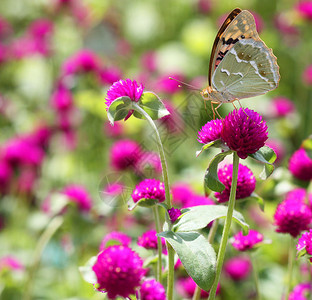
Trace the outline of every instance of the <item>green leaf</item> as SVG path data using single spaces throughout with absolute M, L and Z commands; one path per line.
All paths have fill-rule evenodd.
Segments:
M 236 199 L 241 202 L 242 201 L 256 201 L 259 205 L 261 210 L 264 211 L 264 205 L 265 207 L 264 200 L 264 199 L 257 194 L 255 193 L 253 193 L 248 197 L 240 199 Z
M 163 103 L 157 95 L 151 92 L 144 92 L 141 97 L 139 101 L 137 103 L 153 120 L 157 120 L 171 113 L 168 111 Z M 143 115 L 138 112 L 139 111 L 134 111 L 134 116 L 140 119 L 144 119 Z
M 113 101 L 110 105 L 108 109 L 107 114 L 109 120 L 111 124 L 114 124 L 114 121 L 118 121 L 124 119 L 127 115 L 131 109 L 132 105 L 132 102 L 130 98 L 126 96 L 124 97 L 120 97 Z
M 274 163 L 277 157 L 275 152 L 270 147 L 266 146 L 265 146 L 261 148 L 257 151 L 258 152 L 248 155 L 252 158 L 264 164 L 264 168 L 259 177 L 263 180 L 267 179 L 273 172 L 274 171 L 274 167 L 273 163 Z
M 151 199 L 143 198 L 136 202 L 134 202 L 132 198 L 128 200 L 128 209 L 129 211 L 133 210 L 136 206 L 147 207 L 153 207 L 153 206 L 158 204 L 159 202 L 159 200 L 155 199 Z
M 180 212 L 183 214 L 178 223 L 173 226 L 173 230 L 179 232 L 186 232 L 199 230 L 206 227 L 209 223 L 217 219 L 226 217 L 228 209 L 226 206 L 218 205 L 200 205 L 202 206 L 197 206 L 184 209 Z M 243 216 L 238 212 L 234 210 L 233 215 L 233 220 L 241 226 L 244 232 L 248 232 L 249 226 L 245 221 Z
M 196 232 L 183 232 L 175 233 L 171 231 L 167 231 L 157 234 L 161 237 L 164 237 L 173 248 L 176 252 L 182 263 L 184 267 L 187 272 L 201 289 L 208 291 L 211 287 L 213 283 L 215 276 L 216 256 L 215 252 L 213 248 L 208 242 L 205 237 L 200 234 Z
M 312 159 L 312 135 L 310 136 L 308 136 L 310 137 L 306 139 L 302 142 L 301 147 L 303 147 L 306 151 L 308 156 Z
M 221 144 L 222 146 L 222 141 L 223 140 L 220 139 L 216 140 L 204 145 L 201 149 L 202 150 L 200 150 L 196 152 L 196 157 L 197 157 L 204 151 L 212 147 L 220 148 Z
M 226 156 L 231 154 L 234 151 L 228 151 L 217 154 L 213 159 L 212 159 L 206 171 L 204 181 L 205 189 L 207 188 L 206 187 L 213 191 L 218 192 L 222 192 L 225 188 L 225 187 L 219 180 L 217 172 L 218 170 L 218 164 L 223 161 Z
M 299 258 L 307 254 L 306 247 L 303 247 L 301 250 L 297 251 L 297 255 L 296 253 L 297 258 Z
M 92 284 L 96 284 L 97 282 L 97 280 L 96 275 L 92 269 L 93 265 L 96 263 L 97 259 L 97 257 L 95 256 L 93 257 L 91 257 L 84 266 L 79 267 L 79 270 L 82 276 L 85 281 Z

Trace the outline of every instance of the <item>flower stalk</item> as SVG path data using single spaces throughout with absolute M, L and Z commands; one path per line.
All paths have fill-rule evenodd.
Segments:
M 158 255 L 157 266 L 157 270 L 156 277 L 157 281 L 161 283 L 162 279 L 162 246 L 161 237 L 157 236 L 157 247 Z M 156 232 L 159 233 L 161 232 L 160 220 L 159 215 L 159 209 L 157 205 L 156 204 L 153 208 L 154 217 L 155 221 L 156 228 Z
M 237 183 L 238 173 L 239 162 L 239 158 L 236 151 L 233 154 L 233 167 L 232 182 L 229 201 L 227 214 L 224 226 L 220 245 L 217 259 L 216 268 L 216 276 L 209 295 L 208 300 L 212 300 L 215 299 L 216 292 L 217 288 L 220 278 L 224 259 L 226 248 L 227 243 L 230 231 L 235 203 Z
M 288 262 L 288 272 L 287 289 L 286 298 L 284 299 L 288 299 L 290 293 L 292 288 L 292 279 L 294 263 L 295 253 L 295 248 L 296 250 L 295 244 L 295 240 L 291 235 L 290 237 L 289 253 Z

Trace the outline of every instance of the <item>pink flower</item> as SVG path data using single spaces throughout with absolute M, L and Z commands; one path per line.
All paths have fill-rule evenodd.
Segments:
M 0 271 L 5 270 L 3 269 L 14 270 L 24 270 L 24 266 L 13 256 L 9 255 L 0 258 Z
M 309 65 L 305 70 L 303 74 L 303 79 L 304 83 L 310 86 L 312 85 L 312 65 Z
M 141 174 L 145 174 L 145 177 L 153 177 L 153 176 L 161 174 L 162 170 L 161 161 L 159 156 L 158 153 L 152 152 L 144 152 L 139 162 L 138 163 L 137 172 Z
M 158 282 L 154 279 L 150 279 L 143 282 L 140 289 L 140 299 L 145 300 L 166 300 L 166 293 L 164 287 Z
M 128 97 L 134 102 L 138 102 L 142 95 L 143 91 L 144 88 L 142 84 L 138 85 L 138 84 L 135 80 L 131 82 L 130 78 L 125 80 L 120 80 L 114 83 L 107 92 L 107 95 L 105 99 L 107 108 L 110 108 L 109 107 L 113 101 L 120 97 Z
M 273 110 L 272 115 L 273 113 L 273 117 L 285 117 L 290 114 L 295 112 L 295 106 L 293 102 L 287 98 L 283 97 L 275 97 L 272 101 L 272 106 Z
M 300 149 L 294 152 L 289 161 L 289 170 L 292 174 L 292 175 L 301 180 L 308 181 L 312 179 L 312 159 L 311 159 L 303 148 L 300 148 Z
M 172 200 L 174 204 L 179 206 L 180 207 L 186 207 L 187 203 L 189 200 L 193 195 L 193 191 L 192 191 L 190 186 L 186 183 L 181 183 L 176 183 L 172 185 L 171 190 L 172 196 Z
M 222 124 L 222 120 L 218 119 L 214 120 L 212 120 L 206 123 L 201 129 L 198 133 L 198 141 L 203 144 L 207 144 L 211 142 L 216 140 L 221 139 Z
M 80 72 L 84 73 L 89 72 L 98 72 L 100 69 L 100 60 L 94 52 L 90 50 L 86 49 L 82 49 L 77 52 L 70 57 L 63 63 L 62 70 L 64 75 L 68 75 L 75 74 Z
M 107 136 L 110 137 L 114 138 L 119 137 L 124 133 L 124 127 L 123 123 L 117 122 L 113 123 L 115 124 L 113 125 L 108 121 L 109 122 L 105 122 L 103 128 L 104 131 Z
M 120 140 L 114 143 L 111 148 L 110 151 L 110 158 L 111 164 L 114 168 L 116 170 L 120 171 L 128 169 L 136 169 L 138 166 L 139 161 L 140 161 L 143 154 L 143 152 L 139 144 L 134 141 L 125 139 L 124 140 Z
M 277 226 L 276 231 L 283 233 L 288 233 L 295 237 L 299 235 L 301 231 L 307 230 L 312 220 L 312 213 L 310 207 L 306 204 L 302 202 L 291 199 L 286 199 L 281 203 L 279 204 L 274 215 L 274 225 Z
M 148 51 L 144 53 L 143 54 L 141 57 L 141 63 L 144 68 L 149 72 L 155 72 L 157 67 L 156 62 L 156 53 L 153 51 Z
M 256 184 L 256 180 L 251 170 L 246 166 L 239 164 L 238 173 L 237 186 L 236 195 L 236 199 L 242 199 L 248 197 L 252 194 L 255 189 Z M 215 192 L 215 196 L 220 204 L 228 201 L 229 199 L 232 181 L 233 164 L 227 164 L 218 170 L 218 176 L 220 181 L 225 185 L 225 189 L 221 192 Z
M 129 246 L 131 242 L 131 238 L 126 234 L 122 232 L 113 231 L 113 232 L 108 233 L 103 239 L 100 246 L 100 251 L 102 251 L 109 246 L 116 244 L 128 247 Z
M 268 138 L 268 128 L 266 123 L 258 113 L 254 111 L 247 108 L 235 110 L 226 116 L 223 121 L 223 125 L 221 133 L 221 137 L 230 149 L 236 151 L 239 157 L 243 159 L 247 158 L 248 154 L 252 154 L 258 151 L 262 147 L 264 146 L 265 142 Z
M 232 246 L 238 250 L 241 251 L 245 251 L 251 249 L 257 244 L 263 241 L 263 235 L 257 231 L 250 229 L 247 235 L 243 235 L 242 231 L 241 231 L 234 236 L 233 239 Z
M 210 13 L 211 11 L 212 5 L 211 0 L 198 0 L 198 8 L 199 12 L 206 14 Z
M 188 278 L 179 278 L 176 283 L 176 289 L 178 293 L 179 294 L 183 297 L 185 298 L 189 298 L 193 297 L 196 287 L 197 286 L 193 279 L 190 277 L 186 277 Z M 206 298 L 209 296 L 209 292 L 207 292 L 201 289 L 200 296 L 201 299 Z M 216 294 L 219 294 L 220 290 L 220 284 L 218 284 Z
M 164 104 L 169 113 L 171 113 L 165 116 L 160 119 L 160 123 L 165 126 L 169 133 L 172 134 L 177 134 L 181 133 L 184 127 L 184 122 L 182 117 L 178 114 L 176 110 L 173 106 L 169 101 L 164 101 Z
M 201 195 L 200 195 L 193 193 L 188 200 L 183 208 L 190 207 L 198 206 L 203 205 L 213 205 L 215 204 L 213 200 L 205 196 Z
M 43 39 L 52 34 L 53 30 L 53 22 L 49 21 L 51 20 L 43 19 L 37 19 L 30 24 L 28 30 L 27 29 L 28 32 L 33 38 L 38 39 Z
M 58 111 L 66 111 L 72 108 L 73 104 L 73 97 L 71 92 L 64 84 L 60 83 L 59 83 L 56 89 L 52 95 L 51 100 L 51 104 L 54 109 Z
M 89 194 L 83 186 L 77 185 L 69 185 L 64 188 L 62 193 L 70 198 L 71 201 L 77 203 L 78 206 L 80 211 L 85 212 L 89 212 L 92 206 L 92 202 L 91 198 Z
M 175 75 L 164 75 L 158 78 L 158 79 L 155 85 L 157 88 L 159 92 L 161 92 L 166 93 L 171 95 L 176 93 L 180 90 L 179 83 L 175 80 L 170 79 L 169 77 L 182 81 L 184 80 L 184 77 L 183 76 L 178 74 L 173 74 Z
M 135 203 L 141 200 L 142 199 L 154 199 L 160 202 L 161 202 L 165 201 L 165 194 L 164 183 L 159 181 L 160 180 L 152 179 L 145 179 L 138 184 L 133 191 L 131 197 L 132 195 L 133 200 Z
M 172 224 L 176 222 L 176 221 L 179 217 L 181 214 L 181 210 L 179 209 L 177 209 L 173 207 L 169 209 L 168 208 L 168 212 L 170 219 L 170 220 Z
M 312 19 L 312 1 L 308 0 L 304 1 L 300 1 L 296 6 L 296 9 L 301 17 L 304 19 L 311 21 Z
M 2 192 L 3 193 L 4 193 L 9 190 L 9 186 L 13 173 L 13 171 L 10 165 L 7 161 L 1 159 L 0 162 L 0 196 Z
M 142 247 L 146 249 L 158 250 L 157 237 L 156 233 L 157 234 L 156 230 L 148 230 L 141 235 L 143 236 L 138 237 L 138 241 L 137 244 Z M 161 237 L 163 252 L 166 252 L 166 246 L 165 239 Z
M 295 286 L 291 293 L 290 292 L 288 300 L 307 300 L 309 299 L 305 297 L 307 294 L 310 295 L 312 291 L 312 284 L 309 282 L 305 283 L 301 283 Z
M 122 74 L 121 70 L 115 67 L 108 67 L 110 68 L 106 68 L 99 71 L 99 77 L 102 84 L 112 84 L 117 81 L 121 78 Z
M 297 251 L 300 251 L 305 248 L 307 253 L 307 254 L 312 255 L 312 229 L 309 229 L 309 231 L 304 232 L 301 236 L 298 241 L 298 243 L 296 247 Z
M 231 258 L 225 262 L 224 267 L 224 269 L 226 273 L 232 280 L 237 281 L 243 280 L 247 278 L 249 275 L 252 268 L 252 265 L 250 259 L 246 256 L 237 256 L 232 258 Z
M 95 273 L 97 278 L 98 288 L 100 291 L 107 292 L 108 299 L 114 299 L 118 296 L 125 297 L 135 294 L 136 289 L 140 286 L 145 272 L 143 268 L 143 262 L 139 255 L 130 248 L 120 245 L 115 245 L 107 248 L 98 255 L 97 260 L 92 269 Z

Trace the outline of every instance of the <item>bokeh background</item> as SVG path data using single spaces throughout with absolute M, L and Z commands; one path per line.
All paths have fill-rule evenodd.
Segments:
M 202 147 L 197 140 L 197 133 L 201 126 L 212 118 L 210 105 L 205 106 L 198 91 L 178 86 L 177 82 L 168 79 L 169 75 L 201 89 L 206 86 L 210 53 L 217 30 L 228 13 L 235 8 L 248 9 L 254 14 L 259 34 L 276 56 L 280 67 L 281 80 L 278 89 L 265 95 L 241 101 L 242 105 L 255 110 L 263 115 L 269 126 L 269 143 L 278 153 L 276 169 L 270 179 L 257 182 L 257 192 L 266 202 L 265 213 L 261 212 L 256 203 L 244 203 L 237 206 L 252 226 L 262 232 L 273 243 L 264 246 L 256 252 L 263 299 L 280 299 L 285 287 L 289 237 L 275 232 L 272 219 L 276 207 L 285 193 L 295 187 L 308 187 L 310 183 L 294 179 L 288 170 L 288 159 L 312 131 L 312 64 L 312 9 L 302 9 L 298 1 L 280 0 L 242 1 L 186 0 L 118 0 L 0 0 L 0 265 L 0 299 L 103 299 L 104 295 L 95 291 L 92 285 L 83 280 L 78 268 L 98 252 L 101 241 L 106 234 L 114 230 L 124 231 L 132 237 L 134 248 L 144 256 L 150 255 L 135 245 L 137 237 L 154 226 L 147 208 L 128 213 L 125 202 L 138 181 L 146 177 L 161 178 L 154 137 L 146 123 L 133 117 L 112 127 L 106 119 L 105 92 L 116 80 L 130 78 L 143 83 L 146 89 L 158 94 L 172 113 L 170 117 L 157 122 L 163 139 L 169 167 L 170 180 L 173 185 L 184 184 L 196 194 L 203 196 L 203 175 L 213 152 L 196 157 L 194 153 Z M 112 147 L 124 139 L 135 141 L 145 155 L 136 171 L 115 165 Z M 238 281 L 226 275 L 222 279 L 220 299 L 254 299 L 253 275 L 249 272 L 244 279 Z M 53 214 L 59 209 L 64 197 L 70 198 L 74 204 L 63 212 L 64 221 L 41 252 L 39 264 L 34 267 L 39 238 L 50 223 Z M 310 277 L 305 260 L 298 260 L 295 267 L 298 283 Z M 246 164 L 253 170 L 257 180 L 262 167 L 247 159 Z M 229 104 L 218 109 L 222 116 L 234 108 Z M 238 255 L 237 251 L 229 247 L 228 258 Z M 125 144 L 120 144 L 118 148 L 127 151 Z M 179 276 L 187 276 L 181 269 Z M 117 193 L 122 185 L 122 195 Z M 176 292 L 176 299 L 183 298 Z

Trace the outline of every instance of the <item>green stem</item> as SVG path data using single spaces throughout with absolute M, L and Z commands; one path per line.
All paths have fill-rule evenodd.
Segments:
M 155 124 L 151 118 L 138 104 L 134 103 L 133 104 L 133 109 L 137 111 L 143 115 L 153 129 L 156 135 L 157 139 L 157 146 L 158 148 L 161 161 L 163 177 L 164 182 L 166 199 L 166 204 L 168 205 L 168 209 L 172 207 L 171 199 L 170 196 L 169 181 L 167 166 L 165 155 L 161 139 L 157 128 Z
M 156 275 L 157 281 L 161 283 L 162 279 L 162 248 L 161 237 L 157 236 L 157 245 L 158 255 L 157 266 L 157 270 Z M 157 233 L 160 233 L 161 231 L 160 221 L 158 207 L 156 204 L 153 208 L 154 218 L 155 218 L 156 230 Z
M 292 287 L 292 276 L 294 264 L 295 252 L 295 240 L 291 235 L 290 238 L 289 254 L 288 261 L 288 273 L 287 292 L 285 300 L 286 298 L 287 300 Z
M 174 276 L 174 258 L 175 252 L 171 245 L 167 242 L 166 242 L 168 253 L 168 268 L 167 287 L 167 300 L 172 300 L 173 298 L 173 294 Z
M 43 233 L 41 235 L 37 243 L 36 247 L 34 251 L 34 258 L 31 266 L 30 267 L 28 276 L 28 280 L 26 284 L 25 291 L 23 299 L 25 300 L 29 300 L 33 299 L 33 297 L 32 293 L 35 276 L 36 271 L 38 270 L 42 254 L 44 249 L 54 234 L 62 224 L 63 222 L 63 218 L 59 216 L 55 216 L 50 222 Z
M 196 284 L 196 288 L 193 295 L 192 300 L 199 300 L 200 298 L 201 290 L 199 286 L 197 285 Z
M 252 262 L 253 274 L 255 283 L 256 293 L 257 294 L 256 297 L 257 300 L 261 300 L 261 298 L 259 284 L 258 272 L 255 258 L 253 254 L 251 254 L 250 257 Z
M 230 231 L 235 203 L 237 183 L 238 171 L 239 161 L 239 157 L 235 151 L 233 154 L 233 169 L 231 189 L 230 194 L 227 214 L 224 226 L 220 245 L 217 259 L 216 268 L 216 276 L 208 298 L 208 300 L 212 300 L 215 299 L 216 292 L 217 288 L 220 278 L 224 259 L 226 248 L 227 243 Z

